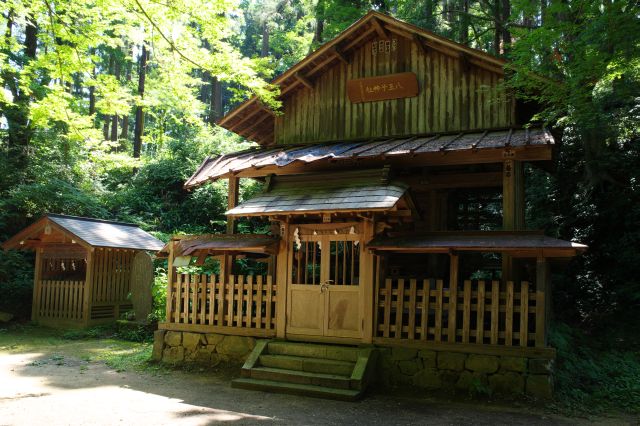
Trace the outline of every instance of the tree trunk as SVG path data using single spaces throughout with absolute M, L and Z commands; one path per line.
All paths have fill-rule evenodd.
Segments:
M 122 126 L 120 138 L 126 141 L 128 139 L 129 121 L 129 114 L 125 114 L 122 119 Z M 133 60 L 127 60 L 126 64 L 126 68 L 125 75 L 127 84 L 128 86 L 132 79 L 132 66 Z M 128 58 L 132 58 L 133 54 L 133 49 L 130 44 L 128 51 Z
M 140 158 L 142 142 L 142 138 L 144 130 L 144 112 L 142 104 L 136 107 L 134 135 L 133 154 L 133 158 Z M 148 54 L 145 43 L 143 45 L 141 54 L 139 59 L 138 78 L 138 94 L 142 100 L 144 96 L 146 73 Z
M 470 23 L 469 20 L 469 0 L 461 0 L 460 8 L 462 12 L 460 15 L 460 43 L 467 45 L 469 42 L 469 27 Z
M 437 0 L 426 0 L 425 7 L 426 26 L 428 30 L 434 31 L 436 28 L 436 23 L 434 17 L 434 10 L 437 3 Z
M 502 30 L 501 21 L 502 16 L 500 10 L 501 9 L 500 4 L 501 0 L 495 0 L 493 13 L 495 29 L 494 30 L 494 51 L 495 55 L 501 55 L 502 52 L 501 43 Z
M 116 114 L 112 116 L 111 131 L 111 141 L 118 141 L 118 115 Z M 114 58 L 115 62 L 114 69 L 114 75 L 117 81 L 121 80 L 120 79 L 121 66 L 119 58 Z
M 12 105 L 5 106 L 3 111 L 8 127 L 8 139 L 9 157 L 18 172 L 22 172 L 26 170 L 28 162 L 28 149 L 32 135 L 32 131 L 29 118 L 30 100 L 30 96 L 21 89 L 18 82 L 19 77 L 16 73 L 9 71 L 4 76 L 15 100 Z M 33 17 L 30 17 L 25 26 L 22 58 L 16 58 L 20 68 L 24 68 L 32 61 L 36 58 L 38 28 Z M 7 21 L 8 28 L 6 28 L 5 37 L 10 38 L 13 36 L 12 31 L 13 23 L 11 13 Z
M 267 57 L 269 54 L 269 31 L 268 26 L 266 20 L 263 25 L 262 32 L 262 42 L 261 53 L 261 57 Z
M 214 125 L 217 120 L 222 116 L 222 85 L 217 77 L 211 77 L 211 85 L 210 103 L 209 124 Z
M 323 38 L 324 27 L 325 11 L 325 4 L 324 0 L 319 0 L 316 6 L 315 15 L 316 21 L 316 25 L 312 42 L 312 46 L 316 46 L 323 43 Z
M 509 26 L 511 10 L 510 0 L 502 0 L 502 5 L 501 9 L 502 15 L 501 24 L 502 34 L 503 52 L 505 55 L 509 53 L 511 43 L 512 41 Z

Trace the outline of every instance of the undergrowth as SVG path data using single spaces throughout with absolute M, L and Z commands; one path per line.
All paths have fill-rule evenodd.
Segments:
M 586 336 L 580 331 L 563 324 L 556 324 L 550 335 L 551 345 L 557 349 L 557 361 L 555 375 L 555 408 L 568 415 L 599 414 L 617 412 L 632 414 L 640 414 L 640 352 L 630 349 L 617 349 L 608 344 L 599 343 L 591 336 Z

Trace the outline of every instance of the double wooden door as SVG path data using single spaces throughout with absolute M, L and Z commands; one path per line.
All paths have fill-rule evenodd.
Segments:
M 356 234 L 302 235 L 292 240 L 290 246 L 287 306 L 287 334 L 294 335 L 359 338 L 362 334 L 361 306 L 360 259 L 360 236 Z

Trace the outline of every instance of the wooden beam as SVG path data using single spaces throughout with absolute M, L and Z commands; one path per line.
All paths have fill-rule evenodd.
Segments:
M 333 45 L 332 50 L 334 54 L 338 59 L 339 60 L 346 65 L 350 64 L 350 62 L 348 58 L 345 55 L 338 47 L 338 46 Z
M 174 266 L 173 266 L 175 254 L 175 242 L 171 241 L 169 244 L 169 252 L 168 261 L 167 280 L 166 303 L 166 321 L 171 322 L 173 321 L 172 315 L 173 309 L 173 286 L 174 278 L 173 280 L 174 273 L 173 275 Z
M 87 326 L 91 320 L 91 305 L 93 298 L 93 286 L 94 278 L 95 260 L 96 254 L 94 249 L 89 249 L 87 253 L 86 274 L 85 279 L 83 299 L 83 306 L 82 315 L 83 323 Z
M 536 317 L 535 340 L 535 346 L 538 348 L 543 348 L 547 346 L 547 340 L 551 309 L 551 292 L 550 271 L 549 264 L 546 258 L 538 256 L 536 264 Z
M 381 24 L 376 18 L 372 18 L 371 20 L 371 24 L 374 29 L 380 38 L 387 40 L 390 37 Z
M 239 188 L 240 178 L 236 177 L 229 177 L 228 182 L 228 203 L 227 207 L 229 211 L 234 208 L 238 205 L 239 195 Z M 231 216 L 227 216 L 227 234 L 234 234 L 236 231 L 236 224 L 235 219 Z
M 422 54 L 426 55 L 428 54 L 428 50 L 423 42 L 421 37 L 417 34 L 413 34 L 413 38 L 412 36 L 413 41 L 418 47 Z
M 42 248 L 38 248 L 36 251 L 35 267 L 34 276 L 33 294 L 32 299 L 32 313 L 31 317 L 32 321 L 37 321 L 39 316 L 40 299 L 41 289 L 41 282 L 42 260 Z
M 451 251 L 450 256 L 450 271 L 449 288 L 448 321 L 448 343 L 456 343 L 456 327 L 457 305 L 457 288 L 458 280 L 459 258 L 457 253 Z
M 289 273 L 289 248 L 290 240 L 289 224 L 286 222 L 281 222 L 282 229 L 278 252 L 276 260 L 276 275 L 275 280 L 277 284 L 276 324 L 276 334 L 278 338 L 285 338 L 286 334 L 286 320 Z
M 348 51 L 352 48 L 359 45 L 360 43 L 369 37 L 375 32 L 376 32 L 376 29 L 372 26 L 355 39 L 353 40 L 349 43 L 343 48 L 343 51 Z
M 367 243 L 373 239 L 375 232 L 375 221 L 366 219 L 363 222 L 363 228 L 361 246 L 360 259 L 361 289 L 360 306 L 362 329 L 362 337 L 363 343 L 371 343 L 373 338 L 374 318 L 374 310 L 376 279 L 374 271 L 374 256 L 367 248 Z
M 295 78 L 312 91 L 314 88 L 314 86 L 312 82 L 306 77 L 300 73 L 295 73 Z
M 524 229 L 524 168 L 522 162 L 514 160 L 505 160 L 503 163 L 503 230 L 507 231 Z M 502 280 L 516 280 L 517 278 L 514 274 L 514 261 L 512 257 L 507 254 L 503 254 L 502 259 Z

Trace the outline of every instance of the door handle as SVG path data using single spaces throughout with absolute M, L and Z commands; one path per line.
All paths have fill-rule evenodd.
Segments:
M 327 280 L 321 285 L 320 289 L 321 293 L 323 293 L 327 290 L 328 290 L 330 284 L 333 283 L 333 280 Z

